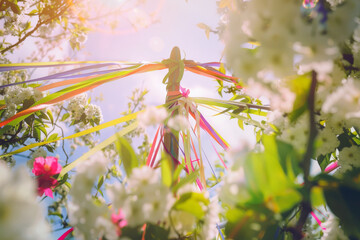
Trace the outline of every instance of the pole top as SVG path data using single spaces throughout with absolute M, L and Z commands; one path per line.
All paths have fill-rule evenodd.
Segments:
M 171 60 L 180 61 L 181 59 L 180 49 L 176 46 L 174 47 L 173 48 L 171 52 L 170 57 Z

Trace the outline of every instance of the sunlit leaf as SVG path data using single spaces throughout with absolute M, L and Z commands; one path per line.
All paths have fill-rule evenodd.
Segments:
M 162 182 L 167 186 L 170 187 L 172 183 L 172 165 L 171 161 L 172 161 L 168 156 L 167 154 L 162 154 L 161 167 Z
M 199 174 L 198 171 L 194 171 L 187 175 L 183 178 L 181 178 L 179 182 L 174 186 L 172 190 L 174 191 L 172 192 L 177 192 L 178 190 L 178 189 L 187 184 L 191 184 L 194 183 L 197 178 Z
M 119 137 L 115 143 L 117 149 L 122 163 L 127 174 L 127 176 L 130 176 L 133 168 L 139 167 L 138 166 L 138 161 L 135 152 L 130 144 L 125 138 L 121 137 Z
M 209 26 L 203 23 L 200 23 L 196 25 L 198 26 L 198 27 L 205 30 L 205 33 L 208 40 L 209 38 L 209 36 L 211 29 Z
M 210 200 L 206 199 L 202 193 L 191 192 L 181 195 L 180 197 L 175 203 L 173 206 L 174 209 L 184 211 L 192 214 L 199 219 L 203 218 L 205 214 L 202 206 L 208 204 Z

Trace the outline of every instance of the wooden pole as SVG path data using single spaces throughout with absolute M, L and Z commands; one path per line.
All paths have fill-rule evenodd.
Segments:
M 180 68 L 175 68 L 181 60 L 180 50 L 178 47 L 174 47 L 171 52 L 170 59 L 171 61 L 169 65 L 169 76 L 167 86 L 166 85 L 167 94 L 165 103 L 169 103 L 180 96 L 173 93 L 179 92 L 180 86 L 180 78 L 179 80 L 180 72 Z M 178 165 L 179 143 L 179 131 L 172 130 L 165 126 L 164 140 L 164 144 L 165 150 L 170 156 L 172 160 L 173 165 L 172 166 L 174 171 Z M 178 110 L 174 110 L 172 114 L 171 118 L 174 117 L 178 114 Z

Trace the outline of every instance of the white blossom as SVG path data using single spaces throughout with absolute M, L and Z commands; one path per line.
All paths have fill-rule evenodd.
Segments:
M 164 121 L 168 116 L 167 110 L 164 108 L 163 107 L 159 108 L 158 108 L 151 106 L 152 107 L 147 107 L 144 111 L 138 114 L 137 118 L 139 122 L 139 126 L 144 128 L 148 126 L 159 124 L 164 122 Z
M 334 152 L 336 147 L 337 147 L 340 145 L 340 141 L 338 140 L 337 135 L 333 133 L 333 132 L 330 128 L 326 127 L 326 128 L 320 131 L 317 137 L 320 140 L 321 144 L 316 150 L 316 152 L 319 156 L 320 154 L 324 155 L 328 153 Z
M 321 239 L 322 240 L 348 240 L 348 238 L 344 233 L 342 229 L 339 225 L 339 220 L 332 214 L 330 214 L 329 218 L 324 222 L 322 223 L 322 227 L 324 227 L 323 231 L 323 235 Z
M 175 117 L 170 118 L 168 122 L 168 126 L 174 129 L 174 130 L 181 131 L 179 130 L 183 131 L 190 128 L 190 124 L 188 120 L 185 116 L 180 115 L 176 115 Z
M 120 184 L 107 185 L 107 194 L 112 201 L 115 208 L 122 209 L 129 226 L 139 226 L 147 222 L 157 224 L 166 220 L 170 209 L 175 200 L 169 188 L 161 183 L 158 173 L 153 169 L 147 166 L 144 166 L 140 168 L 134 168 L 127 181 L 126 187 Z
M 115 239 L 117 238 L 115 225 L 112 223 L 110 210 L 101 198 L 93 199 L 91 195 L 91 190 L 97 177 L 105 173 L 108 162 L 101 154 L 96 154 L 86 161 L 80 164 L 77 169 L 78 171 L 76 175 L 71 189 L 69 193 L 71 197 L 71 202 L 68 203 L 68 211 L 70 223 L 74 228 L 74 233 L 77 238 L 85 240 L 92 239 L 98 239 L 104 236 L 108 239 Z
M 44 157 L 44 159 L 47 155 L 47 152 L 41 147 L 37 148 L 33 153 L 32 151 L 31 158 L 27 163 L 27 166 L 31 169 L 33 168 L 33 164 L 35 160 L 35 158 L 40 157 Z
M 36 183 L 28 174 L 24 168 L 18 169 L 13 172 L 4 164 L 0 161 L 0 231 L 2 240 L 26 239 L 31 240 L 44 240 L 51 239 L 50 234 L 50 228 L 46 221 L 39 203 L 37 201 L 36 196 Z
M 134 169 L 128 180 L 127 192 L 129 196 L 126 200 L 122 209 L 130 226 L 136 226 L 142 224 L 147 221 L 155 224 L 161 221 L 165 220 L 174 200 L 169 188 L 163 185 L 159 180 L 159 176 L 155 170 L 144 165 L 143 167 Z
M 85 114 L 88 119 L 98 119 L 100 123 L 102 120 L 103 122 L 103 118 L 101 110 L 99 106 L 92 104 L 88 104 L 85 109 Z
M 71 115 L 72 119 L 76 120 L 80 120 L 81 116 L 84 114 L 86 103 L 87 105 L 87 95 L 88 94 L 84 93 L 76 96 L 69 100 L 68 107 L 67 105 L 67 110 L 71 112 Z
M 204 219 L 204 223 L 202 227 L 201 234 L 200 236 L 202 240 L 211 240 L 215 238 L 218 232 L 217 227 L 216 229 L 216 224 L 219 223 L 219 218 L 220 208 L 219 204 L 218 199 L 216 196 L 207 207 L 207 210 Z
M 18 105 L 23 103 L 24 101 L 33 97 L 35 101 L 36 101 L 42 98 L 42 94 L 39 90 L 29 87 L 24 88 L 17 85 L 13 86 L 11 86 L 6 89 L 6 93 L 4 98 L 6 102 L 7 105 L 11 105 L 13 104 Z
M 360 118 L 358 114 L 360 111 L 360 82 L 350 77 L 347 81 L 335 91 L 327 97 L 323 105 L 322 110 L 325 113 L 332 113 L 334 118 L 343 119 L 354 117 Z
M 360 154 L 360 147 L 354 145 L 354 146 L 343 148 L 339 153 L 339 159 L 338 163 L 340 166 L 339 173 L 343 173 L 354 168 L 354 167 L 359 168 L 360 168 L 360 162 L 359 158 Z

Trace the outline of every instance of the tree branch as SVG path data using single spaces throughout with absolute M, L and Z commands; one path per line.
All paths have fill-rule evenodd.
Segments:
M 39 20 L 35 27 L 30 31 L 28 32 L 15 43 L 9 46 L 2 50 L 1 49 L 1 54 L 3 54 L 8 51 L 12 49 L 20 44 L 27 38 L 33 34 L 34 32 L 38 30 L 40 26 L 50 23 L 51 21 L 57 18 L 63 14 L 70 6 L 70 4 L 66 6 L 59 12 L 59 13 L 48 19 L 44 21 Z

